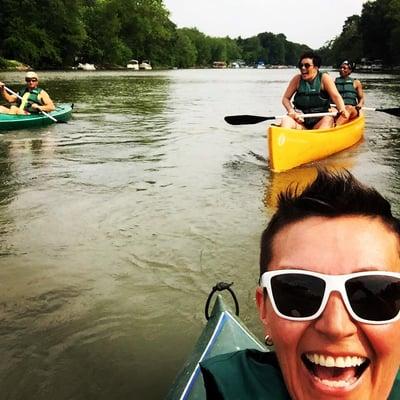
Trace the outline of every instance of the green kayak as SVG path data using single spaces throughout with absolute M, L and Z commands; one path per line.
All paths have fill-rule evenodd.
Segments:
M 38 127 L 55 123 L 52 119 L 47 116 L 40 113 L 38 114 L 20 115 L 0 114 L 0 131 L 12 130 L 19 129 L 27 129 L 31 128 Z M 56 107 L 56 109 L 48 114 L 53 117 L 59 122 L 66 122 L 70 118 L 72 113 L 73 105 L 69 104 L 61 104 Z
M 199 363 L 206 359 L 217 355 L 239 350 L 251 348 L 263 351 L 268 351 L 264 345 L 249 331 L 239 317 L 234 314 L 225 304 L 220 294 L 218 294 L 210 316 L 191 354 L 178 374 L 166 398 L 168 400 L 204 400 L 206 396 L 204 386 L 202 375 L 200 371 Z M 212 294 L 215 292 L 214 287 L 207 302 L 208 305 Z M 206 304 L 206 315 L 208 306 Z M 234 297 L 236 305 L 237 305 L 236 298 Z M 236 309 L 238 315 L 238 305 Z M 233 292 L 228 288 L 231 293 Z

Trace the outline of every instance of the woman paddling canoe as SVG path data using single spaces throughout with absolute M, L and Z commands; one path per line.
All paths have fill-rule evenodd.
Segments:
M 307 114 L 312 113 L 329 112 L 331 100 L 334 102 L 339 113 L 348 118 L 349 114 L 332 78 L 328 74 L 319 71 L 321 64 L 321 58 L 313 52 L 307 52 L 301 55 L 298 66 L 301 72 L 294 76 L 289 83 L 287 88 L 283 96 L 282 103 L 289 114 L 282 119 L 281 126 L 285 128 L 298 129 L 324 129 L 334 127 L 334 117 L 329 115 L 317 118 L 312 118 L 302 119 L 301 113 Z
M 359 116 L 359 111 L 364 105 L 364 95 L 363 88 L 361 82 L 357 79 L 353 79 L 350 75 L 353 71 L 353 63 L 346 60 L 341 63 L 339 71 L 340 76 L 335 79 L 335 84 L 344 101 L 346 109 L 349 113 L 349 118 L 347 119 L 342 115 L 340 115 L 336 122 L 336 125 L 342 125 Z

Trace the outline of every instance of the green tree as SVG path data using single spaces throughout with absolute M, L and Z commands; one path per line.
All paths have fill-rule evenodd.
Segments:
M 242 49 L 242 56 L 244 60 L 247 65 L 252 65 L 256 63 L 259 59 L 263 59 L 263 48 L 261 44 L 258 36 L 253 36 L 253 37 L 242 39 L 240 37 L 237 39 L 239 47 Z
M 258 34 L 258 37 L 261 45 L 264 49 L 268 49 L 268 57 L 265 61 L 270 64 L 285 64 L 285 46 L 286 38 L 283 34 L 275 35 L 273 33 L 266 32 Z
M 366 58 L 371 60 L 378 59 L 383 60 L 384 64 L 389 65 L 395 65 L 400 63 L 400 54 L 398 50 L 400 45 L 400 0 L 370 0 L 363 5 L 361 16 L 354 15 L 348 18 L 343 27 L 342 33 L 331 41 L 320 50 L 324 54 L 324 58 L 331 60 L 331 64 L 337 64 L 341 59 L 348 58 L 358 62 L 362 58 Z
M 390 34 L 388 40 L 388 46 L 390 57 L 389 62 L 394 65 L 400 65 L 400 51 L 399 53 L 400 45 L 400 0 L 393 0 L 389 2 L 387 15 L 388 17 L 388 22 L 390 25 Z
M 236 41 L 228 37 L 226 37 L 225 42 L 226 42 L 227 58 L 226 62 L 231 62 L 242 58 L 242 52 Z
M 400 35 L 400 0 L 377 0 L 373 2 L 371 1 L 364 4 L 361 17 L 360 30 L 363 40 L 363 48 L 364 56 L 373 59 L 383 59 L 387 65 L 399 63 L 400 59 L 399 53 Z
M 107 1 L 97 1 L 86 8 L 84 14 L 85 23 L 88 34 L 79 54 L 79 60 L 83 62 L 87 62 L 99 64 L 115 64 L 124 65 L 132 57 L 132 52 L 120 37 L 121 27 L 121 23 L 117 12 L 115 12 L 113 2 Z
M 332 43 L 331 52 L 326 62 L 332 65 L 339 65 L 340 62 L 346 59 L 354 61 L 360 61 L 363 55 L 363 42 L 360 30 L 360 23 L 361 19 L 360 16 L 354 15 L 347 18 L 343 27 L 342 32 L 338 38 Z
M 222 38 L 210 38 L 211 48 L 211 56 L 213 61 L 226 61 L 227 59 L 227 48 L 225 40 Z
M 128 46 L 132 51 L 135 57 L 139 59 L 150 59 L 155 64 L 159 64 L 163 65 L 170 63 L 173 58 L 171 51 L 176 27 L 169 19 L 169 12 L 165 7 L 162 0 L 112 0 L 113 12 L 117 14 L 121 22 L 121 38 Z
M 303 53 L 310 50 L 311 49 L 307 46 L 287 41 L 286 40 L 285 45 L 285 64 L 288 65 L 297 65 L 297 64 L 302 53 Z
M 56 67 L 71 62 L 76 52 L 84 41 L 85 33 L 80 13 L 82 4 L 80 0 L 23 0 L 19 1 L 13 0 L 2 0 L 0 19 L 1 23 L 1 45 L 2 53 L 5 57 L 17 59 L 35 67 Z
M 186 34 L 185 30 L 177 29 L 176 36 L 174 48 L 175 52 L 175 63 L 174 63 L 177 67 L 184 68 L 192 67 L 195 65 L 197 58 L 197 51 L 195 46 L 188 35 Z
M 188 36 L 195 47 L 197 52 L 197 58 L 195 64 L 197 66 L 209 66 L 212 62 L 211 46 L 211 42 L 210 38 L 203 33 L 199 31 L 195 28 L 182 28 L 181 30 Z

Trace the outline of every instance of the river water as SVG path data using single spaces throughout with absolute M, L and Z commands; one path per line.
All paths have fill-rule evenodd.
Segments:
M 273 210 L 276 193 L 290 182 L 309 178 L 315 170 L 311 165 L 280 174 L 271 173 L 267 165 L 266 123 L 243 126 L 230 126 L 223 121 L 223 116 L 233 114 L 282 115 L 281 96 L 294 70 L 242 70 L 188 70 L 133 72 L 44 72 L 40 74 L 42 83 L 56 102 L 75 103 L 73 118 L 66 124 L 57 124 L 38 129 L 7 132 L 0 134 L 0 398 L 8 400 L 127 399 L 162 399 L 204 325 L 203 309 L 209 291 L 217 281 L 233 282 L 241 308 L 241 317 L 261 339 L 262 333 L 257 319 L 254 296 L 258 268 L 259 237 Z M 375 186 L 394 204 L 395 211 L 400 215 L 400 140 L 400 118 L 370 110 L 366 115 L 365 139 L 354 147 L 322 162 L 325 166 L 346 167 L 365 183 Z M 363 81 L 368 107 L 397 107 L 400 103 L 400 84 L 397 75 L 365 75 L 353 73 Z M 16 90 L 23 79 L 23 73 L 1 73 L 0 79 Z

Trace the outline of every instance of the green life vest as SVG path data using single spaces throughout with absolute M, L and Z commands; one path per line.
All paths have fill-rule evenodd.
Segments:
M 335 80 L 335 84 L 344 101 L 345 105 L 352 105 L 354 106 L 358 104 L 358 98 L 356 89 L 354 87 L 354 79 L 350 77 L 345 78 L 339 77 L 338 76 Z
M 321 90 L 321 85 L 322 77 L 323 73 L 319 72 L 312 81 L 306 81 L 302 79 L 300 81 L 299 87 L 294 97 L 293 103 L 296 109 L 300 110 L 304 113 L 312 113 L 327 112 L 330 107 L 330 100 L 329 96 L 326 91 Z
M 37 112 L 37 110 L 32 109 L 31 106 L 34 103 L 41 105 L 43 105 L 43 103 L 39 97 L 39 94 L 44 90 L 40 88 L 36 88 L 31 91 L 30 91 L 26 88 L 25 88 L 18 93 L 21 98 L 22 96 L 22 100 L 18 99 L 17 103 L 20 109 L 31 113 L 32 112 Z

